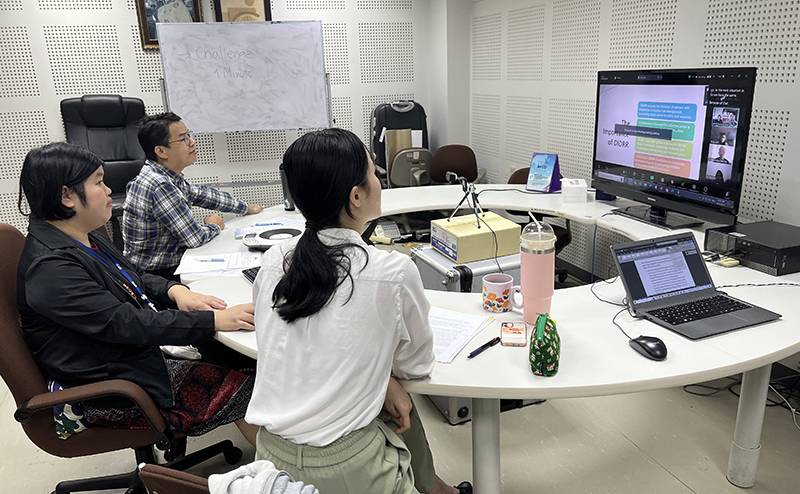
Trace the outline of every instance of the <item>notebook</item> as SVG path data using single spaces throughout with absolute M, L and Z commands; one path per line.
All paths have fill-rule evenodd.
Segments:
M 687 232 L 657 238 L 615 245 L 611 246 L 612 254 L 627 295 L 628 303 L 635 315 L 649 320 L 691 339 L 698 339 L 778 319 L 780 315 L 729 296 L 716 289 L 692 233 Z

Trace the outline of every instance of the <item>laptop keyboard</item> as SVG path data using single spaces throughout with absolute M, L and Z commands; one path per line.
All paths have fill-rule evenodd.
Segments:
M 712 297 L 647 311 L 651 315 L 668 323 L 674 325 L 678 325 L 693 321 L 740 310 L 752 307 L 751 306 L 734 299 L 720 295 L 717 295 Z

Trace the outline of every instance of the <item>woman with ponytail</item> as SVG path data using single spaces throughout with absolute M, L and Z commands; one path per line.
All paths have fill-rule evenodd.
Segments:
M 381 186 L 363 143 L 353 133 L 340 129 L 327 129 L 303 135 L 286 150 L 283 160 L 290 195 L 307 221 L 303 236 L 281 243 L 265 253 L 254 287 L 255 323 L 259 355 L 255 387 L 245 420 L 259 427 L 256 459 L 267 459 L 299 480 L 312 484 L 325 494 L 379 492 L 388 493 L 428 492 L 461 494 L 473 492 L 468 481 L 452 488 L 435 475 L 430 450 L 412 401 L 395 379 L 413 379 L 428 376 L 434 365 L 432 332 L 428 320 L 429 306 L 417 268 L 407 255 L 382 251 L 365 244 L 360 235 L 366 223 L 381 216 Z

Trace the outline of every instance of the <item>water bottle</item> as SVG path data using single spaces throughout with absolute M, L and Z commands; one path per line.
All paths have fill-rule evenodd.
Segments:
M 520 237 L 520 286 L 523 299 L 524 322 L 532 325 L 536 323 L 538 314 L 550 313 L 551 302 L 554 290 L 555 248 L 556 236 L 551 226 L 532 217 L 533 222 L 528 224 L 523 230 Z

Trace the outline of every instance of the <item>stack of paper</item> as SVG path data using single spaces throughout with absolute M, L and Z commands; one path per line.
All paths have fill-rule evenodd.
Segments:
M 474 336 L 494 320 L 492 316 L 475 315 L 438 307 L 432 306 L 429 315 L 429 319 L 434 337 L 434 350 L 436 361 L 443 363 L 451 363 L 458 354 Z

